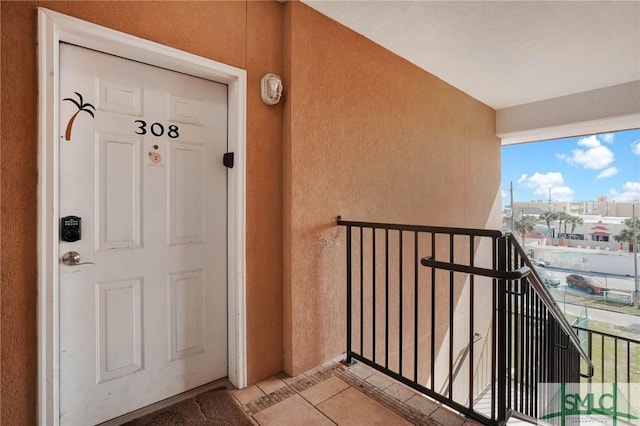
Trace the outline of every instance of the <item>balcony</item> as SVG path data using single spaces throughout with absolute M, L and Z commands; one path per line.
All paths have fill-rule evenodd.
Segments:
M 640 369 L 640 341 L 570 325 L 532 267 L 526 255 L 515 239 L 498 231 L 343 221 L 339 218 L 338 225 L 346 227 L 346 353 L 295 378 L 280 374 L 243 389 L 230 391 L 243 412 L 231 424 L 288 425 L 300 424 L 355 425 L 359 424 L 490 425 L 534 423 L 541 412 L 537 400 L 540 383 L 633 382 L 633 372 Z M 131 425 L 152 424 L 138 418 Z M 199 408 L 191 414 L 203 416 Z

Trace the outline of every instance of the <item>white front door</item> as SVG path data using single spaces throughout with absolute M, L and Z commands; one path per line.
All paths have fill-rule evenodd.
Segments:
M 227 147 L 227 85 L 64 44 L 60 45 L 60 120 L 59 169 L 60 255 L 69 259 L 59 265 L 59 400 L 61 424 L 86 425 L 102 422 L 227 375 L 227 170 L 221 162 Z

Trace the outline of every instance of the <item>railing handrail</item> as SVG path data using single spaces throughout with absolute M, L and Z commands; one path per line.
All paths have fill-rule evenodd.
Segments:
M 423 266 L 449 271 L 458 272 L 482 276 L 492 278 L 511 280 L 520 279 L 530 274 L 530 268 L 526 266 L 513 271 L 502 271 L 491 269 L 478 267 L 447 262 L 436 261 L 431 257 L 425 257 L 420 261 Z
M 337 216 L 337 225 L 342 226 L 362 227 L 371 228 L 395 230 L 414 232 L 424 232 L 436 234 L 445 234 L 450 233 L 457 234 L 472 235 L 482 237 L 488 237 L 499 238 L 504 234 L 500 231 L 475 228 L 445 227 L 437 226 L 431 226 L 404 224 L 396 224 L 376 222 L 350 221 L 342 220 L 341 216 Z
M 629 337 L 620 335 L 616 335 L 600 331 L 577 325 L 572 325 L 573 330 L 578 330 L 596 334 L 601 335 L 605 337 L 621 340 L 626 342 L 640 345 L 640 341 Z
M 540 277 L 522 247 L 512 233 L 507 233 L 506 236 L 510 238 L 513 246 L 516 250 L 527 267 L 529 267 L 533 273 L 530 282 L 533 286 L 534 290 L 549 312 L 554 318 L 564 333 L 568 335 L 569 339 L 578 352 L 580 356 L 588 365 L 590 372 L 586 374 L 580 373 L 582 377 L 589 378 L 593 376 L 595 368 L 591 360 L 582 347 L 579 339 L 573 327 L 568 321 L 550 294 L 546 289 Z

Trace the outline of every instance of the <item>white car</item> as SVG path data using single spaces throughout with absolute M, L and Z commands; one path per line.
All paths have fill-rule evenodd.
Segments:
M 543 283 L 547 286 L 556 287 L 560 285 L 560 281 L 551 271 L 535 266 L 534 268 L 540 277 Z
M 547 266 L 545 262 L 541 260 L 537 260 L 532 258 L 529 258 L 530 262 L 535 266 L 545 267 Z

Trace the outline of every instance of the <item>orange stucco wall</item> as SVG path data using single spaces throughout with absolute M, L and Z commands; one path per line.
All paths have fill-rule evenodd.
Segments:
M 301 3 L 286 3 L 285 55 L 289 62 L 284 65 L 288 92 L 284 120 L 284 322 L 284 362 L 287 373 L 296 374 L 344 351 L 344 241 L 344 231 L 335 226 L 336 215 L 353 220 L 469 227 L 496 227 L 500 170 L 500 142 L 495 136 L 495 112 L 451 86 Z
M 282 370 L 282 249 L 281 128 L 282 106 L 268 107 L 260 100 L 260 78 L 267 72 L 282 73 L 282 4 L 275 2 L 145 2 L 95 2 L 1 1 L 2 58 L 0 205 L 1 333 L 0 364 L 1 424 L 26 425 L 35 423 L 36 407 L 36 255 L 37 115 L 37 61 L 36 57 L 37 5 L 247 70 L 247 300 L 248 376 L 250 383 Z
M 335 217 L 340 213 L 345 219 L 475 227 L 497 227 L 500 151 L 495 132 L 495 112 L 440 80 L 300 3 L 221 1 L 181 2 L 1 1 L 1 19 L 0 238 L 0 424 L 35 424 L 36 411 L 36 256 L 37 114 L 36 7 L 41 6 L 247 70 L 247 325 L 249 382 L 257 381 L 283 369 L 294 375 L 344 351 L 344 231 L 335 226 Z M 267 108 L 260 99 L 259 80 L 267 71 L 283 75 L 285 89 L 283 103 Z

